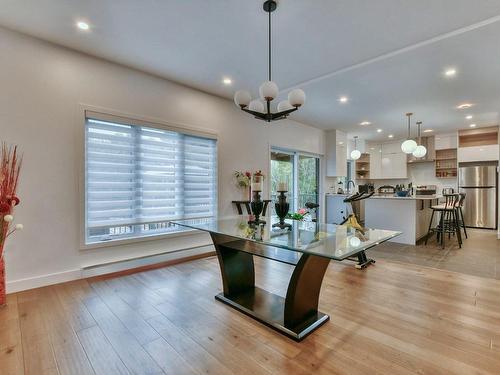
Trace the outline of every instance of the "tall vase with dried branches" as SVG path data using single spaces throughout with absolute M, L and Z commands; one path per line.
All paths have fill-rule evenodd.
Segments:
M 0 307 L 6 305 L 6 289 L 5 266 L 5 242 L 8 237 L 18 230 L 23 229 L 23 225 L 19 224 L 13 225 L 13 213 L 14 207 L 18 205 L 20 201 L 16 194 L 21 164 L 21 160 L 16 146 L 9 146 L 5 143 L 2 143 L 0 157 Z

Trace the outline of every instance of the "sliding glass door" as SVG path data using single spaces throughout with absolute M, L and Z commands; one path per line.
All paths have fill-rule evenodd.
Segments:
M 272 148 L 270 157 L 271 161 L 271 198 L 274 202 L 277 198 L 277 190 L 279 182 L 288 182 L 289 187 L 288 200 L 291 206 L 289 210 L 294 211 L 305 207 L 306 203 L 314 203 L 319 204 L 319 179 L 320 173 L 319 158 L 316 156 L 298 152 L 276 148 Z M 316 213 L 312 211 L 312 216 L 316 218 Z

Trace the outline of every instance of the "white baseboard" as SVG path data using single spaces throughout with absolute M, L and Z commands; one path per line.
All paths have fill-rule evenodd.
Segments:
M 82 269 L 75 269 L 56 273 L 44 275 L 37 276 L 23 279 L 15 280 L 8 282 L 6 286 L 7 293 L 13 293 L 25 290 L 56 284 L 79 279 L 82 277 Z
M 204 246 L 181 250 L 143 257 L 130 259 L 126 259 L 111 263 L 88 266 L 82 268 L 82 277 L 85 278 L 103 275 L 149 265 L 202 254 L 214 251 L 213 244 Z
M 60 283 L 66 282 L 88 277 L 97 276 L 153 264 L 173 260 L 197 255 L 214 251 L 213 245 L 207 245 L 205 246 L 148 256 L 130 259 L 126 259 L 106 264 L 100 264 L 88 266 L 78 269 L 69 270 L 51 274 L 41 275 L 29 278 L 15 280 L 7 282 L 7 293 L 13 293 Z

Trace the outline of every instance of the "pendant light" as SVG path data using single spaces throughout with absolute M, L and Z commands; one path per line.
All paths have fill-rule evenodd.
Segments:
M 358 136 L 354 136 L 354 149 L 350 154 L 352 160 L 356 160 L 360 158 L 361 157 L 361 153 L 357 148 L 357 140 Z
M 410 132 L 410 127 L 411 117 L 414 113 L 407 113 L 406 115 L 408 118 L 408 135 L 406 140 L 402 143 L 401 148 L 403 152 L 407 154 L 411 154 L 415 151 L 417 147 L 417 143 L 413 140 L 409 137 L 411 137 Z
M 272 81 L 272 69 L 271 59 L 272 55 L 271 44 L 271 13 L 277 9 L 277 3 L 273 0 L 268 0 L 263 3 L 263 10 L 268 13 L 268 80 L 263 83 L 259 89 L 260 99 L 256 99 L 252 100 L 250 92 L 241 90 L 236 92 L 234 96 L 234 102 L 240 109 L 252 115 L 256 118 L 268 122 L 285 119 L 291 113 L 299 109 L 305 102 L 306 97 L 304 91 L 300 89 L 295 89 L 289 92 L 288 96 L 288 100 L 281 101 L 277 106 L 277 112 L 271 112 L 271 102 L 276 99 L 279 93 L 279 89 L 276 83 Z
M 414 157 L 418 158 L 422 158 L 423 157 L 426 155 L 427 151 L 426 147 L 421 144 L 421 126 L 422 122 L 420 121 L 416 123 L 418 128 L 418 144 L 419 144 L 413 153 L 412 153 Z

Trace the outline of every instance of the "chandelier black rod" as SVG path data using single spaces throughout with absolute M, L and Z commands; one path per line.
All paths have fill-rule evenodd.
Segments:
M 271 9 L 269 9 L 268 14 L 268 44 L 269 64 L 268 69 L 269 69 L 268 73 L 269 81 L 272 81 L 272 65 L 271 46 L 272 41 L 271 34 Z

